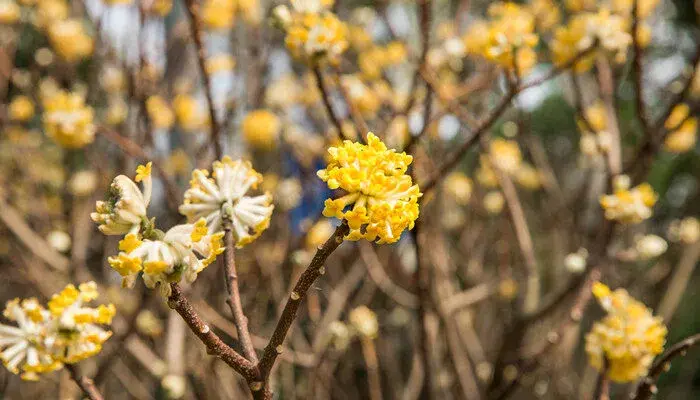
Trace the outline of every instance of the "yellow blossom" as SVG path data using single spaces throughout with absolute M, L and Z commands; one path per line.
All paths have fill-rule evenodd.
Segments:
M 207 74 L 212 75 L 221 72 L 232 71 L 235 67 L 235 59 L 231 55 L 227 54 L 220 54 L 210 58 L 206 60 L 206 64 L 205 66 Z
M 30 98 L 24 95 L 20 95 L 13 98 L 8 107 L 8 113 L 10 120 L 15 121 L 21 122 L 25 122 L 31 119 L 34 115 L 35 110 L 34 105 Z
M 461 205 L 465 205 L 468 203 L 472 193 L 473 187 L 472 181 L 467 176 L 460 172 L 454 172 L 446 177 L 444 184 L 446 190 L 457 203 Z
M 11 0 L 0 0 L 0 24 L 6 25 L 10 25 L 15 23 L 19 21 L 21 14 L 21 10 L 19 6 L 15 1 Z
M 638 223 L 652 216 L 652 208 L 655 204 L 657 200 L 657 196 L 652 187 L 647 183 L 643 183 L 635 187 L 630 189 L 629 180 L 617 180 L 618 182 L 624 182 L 616 187 L 613 194 L 607 195 L 603 195 L 600 200 L 600 203 L 605 212 L 605 217 L 610 220 L 615 220 L 622 223 Z
M 613 382 L 630 382 L 645 376 L 655 356 L 662 352 L 667 331 L 660 317 L 654 317 L 651 310 L 642 303 L 634 299 L 623 288 L 612 291 L 604 284 L 595 282 L 592 289 L 594 295 L 607 314 L 602 320 L 595 323 L 585 339 L 585 348 L 590 364 L 595 368 L 602 371 L 605 364 L 605 373 Z
M 355 331 L 364 337 L 372 339 L 377 337 L 378 331 L 378 321 L 375 313 L 366 306 L 360 306 L 350 311 L 349 316 L 349 320 Z
M 174 122 L 175 115 L 165 100 L 161 96 L 153 95 L 146 100 L 146 109 L 150 120 L 156 129 L 167 129 L 171 127 Z
M 381 243 L 392 243 L 398 241 L 404 230 L 413 228 L 415 220 L 419 214 L 418 198 L 422 195 L 417 185 L 413 185 L 411 177 L 405 173 L 413 158 L 404 153 L 397 153 L 393 150 L 388 150 L 379 138 L 370 132 L 367 136 L 367 145 L 346 140 L 341 146 L 328 148 L 329 160 L 326 169 L 319 170 L 317 174 L 331 189 L 341 189 L 348 193 L 337 199 L 326 199 L 323 214 L 328 217 L 335 217 L 348 220 L 350 231 L 346 239 L 353 240 L 365 239 Z M 344 209 L 353 204 L 349 211 Z
M 235 13 L 235 2 L 232 0 L 205 0 L 201 7 L 201 18 L 205 27 L 209 29 L 223 29 L 230 28 L 233 24 Z
M 159 16 L 163 17 L 169 14 L 172 8 L 173 3 L 172 0 L 154 0 L 143 3 L 146 4 L 145 12 Z
M 93 48 L 93 40 L 85 31 L 82 22 L 76 19 L 66 19 L 68 20 L 59 21 L 52 23 L 49 28 L 49 39 L 56 53 L 65 59 L 66 61 L 73 62 L 81 60 L 92 54 Z
M 44 113 L 43 118 L 44 128 L 48 136 L 62 146 L 68 148 L 80 148 L 90 143 L 94 140 L 95 130 L 93 123 L 93 111 L 91 107 L 85 105 L 84 99 L 80 94 L 60 91 L 54 95 L 49 97 L 44 103 Z
M 490 142 L 489 148 L 490 158 L 492 165 L 509 174 L 516 172 L 522 160 L 522 156 L 517 142 L 503 139 L 495 139 Z
M 285 44 L 295 58 L 312 64 L 322 60 L 328 60 L 333 63 L 337 62 L 339 56 L 348 48 L 348 27 L 332 13 L 326 10 L 322 2 L 309 2 L 295 1 L 291 11 L 285 6 L 278 6 L 275 10 L 276 17 L 286 32 Z M 306 3 L 318 3 L 311 7 Z
M 245 116 L 241 126 L 244 139 L 251 147 L 260 150 L 270 150 L 275 149 L 281 126 L 280 120 L 275 114 L 268 110 L 264 109 L 252 111 Z
M 186 94 L 178 94 L 173 101 L 173 106 L 177 120 L 177 121 L 181 128 L 188 132 L 192 132 L 205 127 L 208 122 L 208 116 L 200 109 L 198 101 L 193 96 Z

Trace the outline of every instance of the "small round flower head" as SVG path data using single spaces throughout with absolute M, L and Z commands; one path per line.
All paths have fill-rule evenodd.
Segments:
M 592 290 L 599 303 L 608 314 L 603 319 L 595 323 L 585 339 L 585 348 L 590 364 L 598 370 L 602 370 L 607 359 L 606 375 L 614 382 L 629 382 L 645 376 L 655 356 L 662 352 L 667 331 L 660 317 L 654 317 L 650 309 L 646 308 L 644 304 L 634 299 L 623 289 L 618 289 L 613 292 L 604 284 L 595 282 Z
M 675 153 L 684 153 L 694 148 L 697 141 L 697 128 L 698 122 L 697 118 L 690 117 L 690 107 L 686 104 L 680 104 L 675 107 L 666 121 L 664 126 L 669 132 L 664 142 L 664 147 L 667 151 Z
M 473 189 L 472 180 L 462 173 L 460 172 L 454 172 L 446 177 L 444 184 L 445 189 L 456 202 L 461 205 L 466 205 L 470 200 Z
M 81 21 L 77 19 L 67 19 L 65 20 L 56 20 L 49 25 L 49 39 L 56 53 L 69 62 L 75 62 L 86 58 L 92 54 L 94 45 L 93 40 L 85 31 L 84 27 Z
M 700 239 L 700 221 L 694 217 L 687 217 L 680 220 L 676 220 L 672 221 L 669 227 L 668 233 L 670 241 L 679 241 L 685 244 L 692 244 L 696 242 Z
M 150 121 L 156 129 L 167 129 L 171 127 L 175 120 L 175 116 L 172 110 L 163 97 L 156 95 L 152 95 L 146 101 L 146 108 Z
M 14 1 L 10 0 L 0 0 L 0 24 L 6 25 L 10 25 L 18 22 L 21 16 L 21 9 L 19 5 Z
M 184 202 L 178 210 L 191 222 L 204 218 L 210 232 L 217 232 L 223 230 L 224 219 L 229 219 L 232 225 L 236 246 L 240 248 L 256 239 L 268 228 L 274 207 L 271 203 L 272 199 L 271 195 L 267 193 L 256 196 L 248 196 L 250 189 L 255 189 L 262 181 L 262 176 L 253 169 L 249 161 L 233 160 L 226 155 L 221 161 L 217 161 L 213 163 L 211 179 L 207 170 L 197 169 L 193 171 L 189 189 L 185 192 Z
M 44 103 L 44 113 L 43 118 L 44 128 L 48 136 L 50 137 L 60 145 L 67 148 L 81 148 L 94 141 L 95 129 L 93 122 L 93 109 L 85 104 L 85 99 L 81 94 L 62 91 L 56 93 L 48 97 Z
M 45 350 L 45 327 L 50 318 L 50 313 L 33 298 L 21 300 L 15 299 L 7 302 L 3 315 L 7 320 L 15 322 L 17 326 L 0 324 L 0 359 L 8 370 L 14 374 L 21 374 L 23 380 L 37 380 L 39 374 L 53 371 L 62 367 L 61 363 L 53 359 Z
M 490 142 L 489 148 L 490 158 L 493 165 L 503 171 L 509 174 L 515 173 L 521 163 L 522 155 L 517 143 L 513 141 L 502 139 L 495 139 Z
M 152 163 L 137 166 L 135 182 L 143 182 L 144 191 L 140 190 L 134 181 L 124 175 L 117 176 L 111 184 L 107 200 L 96 202 L 96 211 L 91 214 L 92 220 L 98 224 L 98 228 L 104 235 L 121 235 L 139 232 L 142 226 L 147 224 L 147 208 L 151 199 L 152 185 L 151 173 Z
M 376 338 L 378 333 L 378 321 L 375 313 L 366 306 L 360 306 L 350 311 L 349 316 L 349 320 L 354 330 L 361 336 L 372 339 Z
M 647 183 L 643 183 L 635 187 L 630 189 L 629 179 L 623 179 L 627 176 L 620 176 L 615 179 L 616 183 L 614 193 L 609 195 L 603 195 L 600 200 L 600 203 L 605 212 L 605 217 L 609 220 L 615 220 L 622 223 L 631 224 L 638 223 L 652 216 L 652 208 L 655 204 L 657 200 L 657 196 L 652 187 Z
M 328 329 L 329 334 L 330 338 L 332 344 L 335 349 L 341 351 L 345 350 L 349 346 L 352 335 L 351 331 L 346 324 L 340 321 L 334 321 L 329 324 Z
M 8 107 L 8 115 L 11 121 L 25 122 L 29 120 L 34 116 L 35 110 L 34 105 L 30 98 L 24 95 L 20 95 L 13 98 Z
M 668 245 L 666 241 L 662 238 L 656 235 L 646 235 L 641 237 L 636 240 L 635 247 L 638 255 L 641 260 L 647 260 L 655 258 L 661 255 L 666 252 Z
M 0 358 L 8 369 L 14 374 L 22 373 L 21 378 L 27 380 L 37 380 L 40 374 L 46 373 L 62 368 L 64 363 L 76 363 L 99 352 L 103 343 L 111 336 L 111 332 L 101 326 L 110 324 L 115 313 L 115 308 L 112 304 L 100 305 L 95 309 L 86 305 L 98 297 L 95 282 L 87 282 L 76 287 L 70 284 L 48 302 L 48 309 L 39 304 L 37 300 L 33 298 L 23 300 L 17 299 L 8 302 L 3 315 L 8 320 L 14 322 L 18 326 L 0 325 Z
M 275 148 L 281 125 L 279 118 L 273 113 L 264 109 L 249 112 L 244 118 L 241 127 L 245 141 L 252 147 L 259 150 L 270 150 Z
M 345 239 L 352 240 L 364 239 L 380 243 L 393 243 L 399 240 L 402 232 L 407 229 L 412 229 L 419 214 L 418 198 L 423 196 L 417 185 L 413 185 L 411 177 L 405 173 L 412 160 L 410 155 L 389 150 L 380 139 L 370 132 L 367 136 L 367 145 L 346 140 L 341 146 L 328 148 L 329 160 L 326 169 L 319 170 L 317 174 L 331 189 L 341 189 L 348 193 L 337 199 L 326 199 L 323 216 L 348 220 L 350 231 Z
M 287 47 L 295 58 L 311 63 L 315 63 L 323 59 L 333 62 L 337 62 L 339 57 L 348 47 L 348 29 L 345 23 L 327 9 L 326 2 L 317 0 L 300 0 L 291 2 L 294 9 L 290 10 L 285 6 L 279 6 L 273 11 L 277 21 L 287 33 L 285 41 Z
M 586 268 L 588 255 L 588 251 L 584 248 L 580 248 L 577 252 L 568 254 L 564 259 L 564 265 L 569 272 L 574 273 L 579 273 L 583 272 Z
M 119 243 L 120 254 L 108 259 L 110 266 L 122 276 L 122 285 L 131 288 L 140 272 L 147 288 L 153 289 L 159 287 L 161 294 L 166 297 L 170 295 L 170 283 L 179 282 L 184 277 L 187 282 L 194 282 L 198 273 L 211 264 L 224 249 L 222 241 L 223 232 L 218 232 L 209 236 L 206 222 L 203 218 L 192 224 L 176 225 L 165 233 L 161 239 L 140 239 L 136 233 L 129 233 Z
M 51 334 L 47 340 L 52 350 L 53 357 L 61 362 L 72 364 L 93 356 L 101 351 L 103 343 L 112 336 L 112 332 L 103 328 L 102 325 L 110 325 L 116 312 L 114 305 L 100 305 L 94 308 L 87 305 L 99 296 L 94 282 L 82 283 L 77 289 L 74 285 L 68 285 L 60 292 L 54 295 L 48 303 L 48 307 L 51 314 Z

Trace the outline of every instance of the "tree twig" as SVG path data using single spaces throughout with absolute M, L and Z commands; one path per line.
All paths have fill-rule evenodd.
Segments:
M 333 234 L 317 252 L 309 265 L 299 278 L 292 291 L 268 344 L 264 350 L 262 358 L 258 366 L 263 382 L 266 382 L 275 361 L 282 349 L 282 345 L 289 330 L 296 317 L 300 304 L 305 297 L 308 290 L 318 277 L 323 273 L 324 263 L 333 251 L 335 251 L 342 242 L 344 237 L 349 233 L 349 227 L 345 221 L 333 232 Z
M 256 385 L 250 389 L 254 389 L 261 382 L 257 369 L 254 364 L 238 353 L 222 341 L 201 318 L 185 296 L 183 295 L 182 290 L 177 283 L 172 283 L 171 288 L 172 292 L 168 299 L 168 306 L 178 312 L 185 321 L 191 330 L 202 342 L 207 348 L 208 353 L 220 358 L 248 381 L 249 385 Z M 258 391 L 263 388 L 261 386 Z
M 70 373 L 70 376 L 81 389 L 90 400 L 103 400 L 103 397 L 96 387 L 92 379 L 81 375 L 78 370 L 77 366 L 71 364 L 67 364 L 66 367 Z
M 213 146 L 214 152 L 216 159 L 221 159 L 223 154 L 220 138 L 220 128 L 216 113 L 211 87 L 211 81 L 206 69 L 206 57 L 202 35 L 202 30 L 200 24 L 199 5 L 196 0 L 185 0 L 186 8 L 190 17 L 190 26 L 192 35 L 196 49 L 197 58 L 199 69 L 203 79 L 205 96 L 207 101 L 210 120 L 210 140 Z
M 314 65 L 312 69 L 314 74 L 318 89 L 321 95 L 323 103 L 327 112 L 329 118 L 336 129 L 339 137 L 344 140 L 351 139 L 347 137 L 343 131 L 341 122 L 333 108 L 330 99 L 329 91 L 319 65 Z M 359 135 L 360 142 L 364 140 L 363 136 Z
M 634 400 L 649 400 L 656 391 L 656 382 L 660 376 L 667 368 L 671 361 L 678 356 L 683 356 L 692 347 L 700 343 L 700 334 L 696 334 L 679 342 L 672 346 L 661 356 L 656 360 L 645 377 L 641 382 L 635 393 L 630 398 Z
M 235 261 L 235 244 L 230 220 L 226 219 L 224 223 L 224 240 L 225 244 L 224 257 L 224 269 L 226 286 L 228 294 L 227 303 L 230 307 L 243 352 L 246 358 L 254 364 L 257 364 L 258 360 L 252 341 L 248 325 L 248 320 L 243 311 L 238 283 L 238 278 Z

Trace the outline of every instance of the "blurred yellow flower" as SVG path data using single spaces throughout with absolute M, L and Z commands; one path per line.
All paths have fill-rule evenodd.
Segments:
M 233 24 L 236 9 L 234 0 L 205 0 L 201 7 L 201 18 L 205 27 L 209 29 L 223 29 L 230 28 Z
M 489 152 L 492 165 L 509 174 L 514 174 L 521 164 L 522 155 L 519 147 L 516 141 L 501 139 L 493 139 L 489 145 Z
M 166 16 L 170 13 L 173 4 L 172 0 L 152 0 L 144 3 L 146 6 L 144 11 L 147 13 L 162 17 Z
M 601 196 L 600 203 L 605 212 L 605 217 L 610 220 L 615 220 L 619 222 L 631 224 L 638 223 L 652 216 L 652 208 L 655 204 L 657 200 L 657 196 L 652 187 L 647 183 L 643 183 L 635 187 L 630 189 L 629 179 L 617 179 L 624 176 L 618 176 L 615 180 L 622 183 L 614 185 L 616 186 L 613 194 Z
M 165 99 L 158 95 L 152 95 L 146 101 L 146 109 L 151 122 L 156 129 L 168 129 L 173 125 L 175 116 Z
M 444 184 L 445 189 L 456 202 L 461 205 L 466 205 L 470 200 L 473 189 L 472 180 L 462 173 L 460 172 L 453 172 L 446 177 Z
M 271 111 L 264 109 L 250 111 L 244 118 L 241 127 L 244 139 L 254 149 L 267 151 L 275 148 L 277 143 L 281 126 L 279 118 Z
M 644 304 L 634 299 L 623 289 L 618 289 L 613 292 L 604 284 L 595 282 L 592 289 L 594 295 L 607 314 L 602 320 L 595 323 L 585 339 L 585 349 L 591 365 L 601 372 L 605 366 L 605 373 L 614 382 L 630 382 L 645 376 L 655 356 L 663 351 L 667 330 L 660 317 L 654 317 L 650 309 L 646 308 Z
M 373 339 L 377 337 L 379 328 L 376 314 L 366 306 L 360 306 L 350 311 L 349 318 L 350 323 L 356 332 L 363 337 Z
M 8 107 L 8 113 L 10 120 L 15 121 L 21 122 L 25 122 L 29 120 L 34 116 L 35 110 L 34 105 L 30 98 L 24 95 L 20 95 L 13 98 L 10 103 Z
M 0 0 L 0 24 L 6 25 L 10 25 L 15 23 L 19 21 L 21 14 L 21 10 L 19 6 L 15 1 L 11 0 Z
M 326 9 L 326 5 L 321 1 L 300 1 L 292 1 L 293 10 L 289 10 L 286 6 L 279 6 L 273 11 L 277 21 L 286 31 L 285 44 L 295 58 L 313 64 L 324 59 L 334 63 L 338 62 L 338 57 L 348 48 L 348 27 L 332 13 Z
M 43 120 L 44 128 L 48 136 L 62 146 L 68 148 L 80 148 L 90 143 L 94 140 L 95 130 L 93 123 L 93 109 L 85 104 L 85 99 L 80 95 L 62 90 L 50 97 L 44 103 L 44 109 Z
M 69 19 L 53 22 L 49 27 L 49 39 L 56 53 L 67 61 L 73 62 L 81 60 L 92 54 L 93 48 L 93 39 L 85 32 L 84 27 L 81 21 L 77 19 Z
M 181 128 L 187 132 L 193 132 L 203 128 L 208 124 L 208 116 L 200 109 L 199 102 L 192 95 L 182 93 L 184 94 L 178 94 L 173 100 L 173 107 L 178 124 Z

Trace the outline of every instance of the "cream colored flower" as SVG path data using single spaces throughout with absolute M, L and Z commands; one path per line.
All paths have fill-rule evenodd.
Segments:
M 96 211 L 91 214 L 92 220 L 98 224 L 98 228 L 104 235 L 123 235 L 129 233 L 136 233 L 149 223 L 147 215 L 147 209 L 150 202 L 152 190 L 151 167 L 153 163 L 149 162 L 146 166 L 140 165 L 137 169 L 135 182 L 143 182 L 143 193 L 133 180 L 124 175 L 117 176 L 111 184 L 107 199 L 96 203 Z
M 241 247 L 255 240 L 269 225 L 272 212 L 275 206 L 271 205 L 272 197 L 267 193 L 256 196 L 249 196 L 247 192 L 258 187 L 262 180 L 262 176 L 254 170 L 249 162 L 238 160 L 233 160 L 226 155 L 221 161 L 217 161 L 213 163 L 211 178 L 208 171 L 198 169 L 193 171 L 189 189 L 184 193 L 185 200 L 178 210 L 191 222 L 205 217 L 210 232 L 217 232 L 223 230 L 224 219 L 230 219 L 237 247 Z

